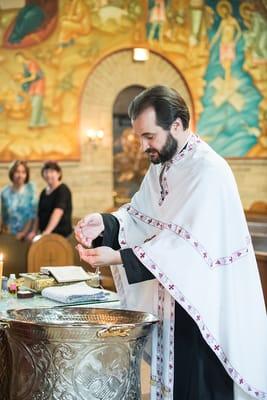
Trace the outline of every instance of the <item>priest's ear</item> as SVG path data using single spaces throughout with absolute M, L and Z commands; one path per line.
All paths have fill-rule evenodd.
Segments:
M 178 133 L 184 130 L 183 128 L 183 124 L 181 119 L 179 118 L 178 118 L 172 123 L 171 128 L 171 133 L 177 134 Z

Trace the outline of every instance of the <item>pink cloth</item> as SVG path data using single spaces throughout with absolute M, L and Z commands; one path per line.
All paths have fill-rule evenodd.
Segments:
M 163 22 L 166 20 L 165 11 L 165 7 L 164 0 L 156 0 L 155 3 L 156 4 L 152 7 L 149 19 L 149 22 L 153 23 L 156 22 Z
M 230 43 L 226 44 L 221 44 L 220 49 L 220 62 L 222 63 L 225 61 L 234 61 L 235 57 L 236 57 L 235 48 L 235 44 L 233 43 Z

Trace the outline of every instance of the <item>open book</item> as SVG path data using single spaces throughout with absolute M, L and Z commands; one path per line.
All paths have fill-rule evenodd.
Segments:
M 43 273 L 48 273 L 52 275 L 56 280 L 59 283 L 75 282 L 82 281 L 90 280 L 95 274 L 85 272 L 83 268 L 79 266 L 44 266 L 46 267 L 41 267 L 40 271 Z
M 46 288 L 42 290 L 42 296 L 50 299 L 56 301 L 68 304 L 75 303 L 102 301 L 108 300 L 111 292 L 104 289 L 99 289 L 90 287 L 84 282 L 79 282 L 79 283 L 63 286 L 55 286 Z

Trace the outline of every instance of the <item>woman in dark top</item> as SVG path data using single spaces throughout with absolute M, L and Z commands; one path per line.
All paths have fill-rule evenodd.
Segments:
M 44 164 L 41 171 L 42 176 L 47 183 L 47 187 L 41 192 L 38 207 L 38 219 L 35 230 L 32 236 L 36 235 L 38 228 L 42 234 L 56 233 L 66 237 L 70 235 L 72 231 L 71 217 L 72 211 L 72 204 L 71 193 L 67 185 L 61 183 L 62 175 L 61 167 L 55 162 L 49 161 Z

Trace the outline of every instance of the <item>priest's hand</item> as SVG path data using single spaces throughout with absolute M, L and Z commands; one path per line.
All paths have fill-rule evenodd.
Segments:
M 88 215 L 78 222 L 78 223 L 75 228 L 75 234 L 76 240 L 86 247 L 91 247 L 92 245 L 92 241 L 98 237 L 104 230 L 104 225 L 102 215 L 98 213 L 93 213 Z
M 79 253 L 81 259 L 90 264 L 91 266 L 96 267 L 106 266 L 113 265 L 117 265 L 122 263 L 121 256 L 119 251 L 116 251 L 109 247 L 105 246 L 100 247 L 92 249 L 86 249 L 82 246 L 79 244 L 79 245 L 75 246 Z

